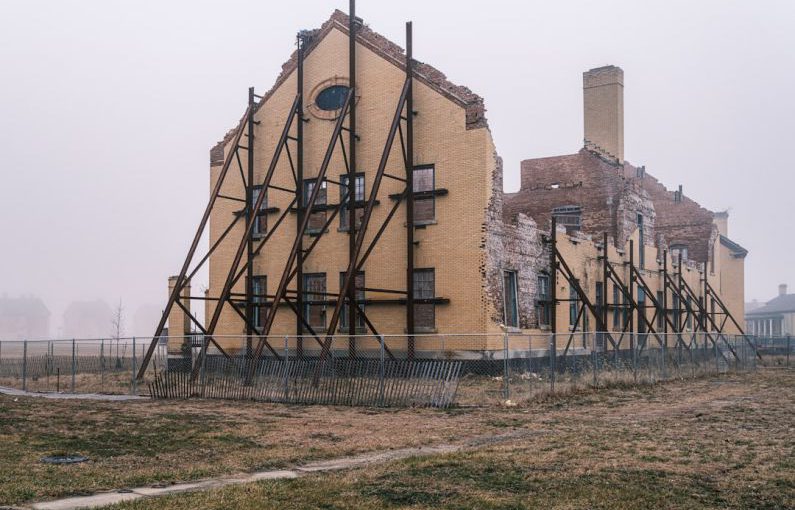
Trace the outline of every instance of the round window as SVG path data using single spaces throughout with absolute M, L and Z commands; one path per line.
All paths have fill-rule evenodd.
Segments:
M 318 93 L 315 99 L 315 104 L 320 110 L 329 111 L 334 111 L 339 109 L 343 106 L 349 90 L 349 86 L 339 85 L 333 85 L 324 89 Z

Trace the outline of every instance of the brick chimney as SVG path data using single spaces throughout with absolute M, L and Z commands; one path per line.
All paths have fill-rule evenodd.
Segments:
M 720 234 L 728 238 L 728 211 L 720 211 L 713 214 L 713 222 L 717 227 Z
M 615 159 L 622 164 L 624 160 L 624 130 L 623 69 L 611 65 L 592 69 L 583 73 L 584 123 L 584 133 L 585 147 L 591 150 L 595 150 Z
M 170 310 L 168 318 L 168 345 L 167 349 L 170 354 L 176 354 L 181 352 L 184 337 L 190 333 L 190 319 L 186 313 L 176 304 Z M 181 291 L 181 303 L 190 311 L 190 300 L 191 288 L 189 280 Z M 176 285 L 178 278 L 176 275 L 168 278 L 169 296 Z
M 788 294 L 787 293 L 788 288 L 787 284 L 780 284 L 778 288 L 779 288 L 779 296 L 783 296 Z

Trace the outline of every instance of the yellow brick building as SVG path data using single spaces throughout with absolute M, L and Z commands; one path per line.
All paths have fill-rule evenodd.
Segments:
M 438 348 L 438 335 L 475 334 L 480 337 L 447 341 L 445 349 L 490 348 L 502 345 L 502 333 L 537 335 L 530 347 L 544 346 L 553 321 L 558 333 L 626 329 L 628 320 L 634 332 L 665 331 L 674 320 L 681 330 L 714 329 L 707 312 L 718 305 L 706 287 L 714 290 L 736 317 L 743 317 L 742 257 L 707 211 L 678 191 L 670 192 L 644 171 L 623 160 L 623 71 L 611 65 L 584 74 L 585 145 L 578 154 L 522 162 L 522 189 L 516 194 L 503 194 L 503 170 L 486 121 L 483 100 L 465 87 L 450 83 L 441 72 L 424 63 L 413 63 L 412 113 L 403 112 L 400 131 L 391 147 L 362 246 L 372 247 L 356 278 L 356 299 L 362 308 L 356 333 L 391 335 L 390 346 L 397 350 L 407 349 L 408 254 L 413 251 L 414 330 L 417 350 Z M 331 153 L 329 145 L 351 82 L 349 17 L 337 10 L 320 29 L 301 33 L 303 106 L 289 130 L 284 154 L 273 160 L 299 88 L 298 52 L 288 60 L 275 84 L 256 102 L 247 134 L 245 120 L 211 150 L 210 187 L 214 188 L 226 165 L 231 165 L 209 218 L 211 254 L 205 326 L 214 313 L 229 276 L 244 271 L 232 263 L 246 234 L 247 208 L 264 192 L 260 208 L 252 214 L 252 246 L 267 238 L 260 252 L 252 256 L 252 270 L 234 284 L 211 335 L 226 350 L 242 349 L 241 335 L 302 335 L 348 334 L 346 316 L 329 332 L 329 324 L 350 258 L 348 210 L 337 211 L 348 188 L 350 150 L 349 133 L 343 131 Z M 356 218 L 365 210 L 407 74 L 404 51 L 360 22 L 356 28 L 354 101 L 356 116 Z M 277 306 L 273 302 L 283 276 L 297 270 L 287 266 L 303 213 L 311 216 L 301 242 L 310 250 Z M 556 248 L 579 282 L 580 291 L 551 264 L 551 218 L 557 220 Z M 184 309 L 172 307 L 169 318 L 170 331 L 175 337 L 189 329 Z M 408 226 L 405 193 L 408 167 L 413 178 L 414 226 Z M 409 114 L 413 123 L 413 161 L 406 163 L 403 155 Z M 245 185 L 251 154 L 253 183 L 263 183 L 274 160 L 273 175 L 267 190 Z M 303 179 L 295 173 L 295 149 L 300 123 Z M 616 276 L 608 281 L 603 270 L 605 249 Z M 319 186 L 313 208 L 298 207 Z M 330 157 L 324 181 L 316 180 L 327 153 Z M 634 285 L 631 296 L 626 295 L 632 280 L 644 281 L 642 296 Z M 667 303 L 665 313 L 655 314 L 654 300 Z M 689 286 L 693 303 L 684 299 L 683 286 Z M 614 279 L 621 279 L 627 286 L 615 290 Z M 408 249 L 409 230 L 414 234 L 413 250 Z M 302 347 L 319 345 L 305 338 Z M 668 273 L 675 283 L 663 284 Z

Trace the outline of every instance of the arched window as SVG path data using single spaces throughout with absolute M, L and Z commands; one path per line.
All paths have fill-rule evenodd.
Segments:
M 348 93 L 350 87 L 343 85 L 331 85 L 318 93 L 315 99 L 315 104 L 320 110 L 327 111 L 334 111 L 342 108 Z

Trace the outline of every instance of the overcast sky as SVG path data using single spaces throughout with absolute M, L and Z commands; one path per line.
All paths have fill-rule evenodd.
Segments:
M 336 7 L 347 11 L 346 0 L 256 1 L 22 1 L 0 0 L 0 295 L 38 294 L 52 311 L 52 335 L 58 335 L 62 312 L 71 300 L 124 301 L 130 323 L 135 311 L 161 308 L 166 300 L 166 278 L 178 271 L 206 201 L 208 190 L 208 149 L 238 120 L 245 107 L 248 86 L 268 89 L 292 50 L 297 30 L 318 27 Z M 790 223 L 795 187 L 790 149 L 795 140 L 795 1 L 527 1 L 405 0 L 398 2 L 359 0 L 357 12 L 375 30 L 403 45 L 405 20 L 414 20 L 415 57 L 444 71 L 452 81 L 466 85 L 485 98 L 490 126 L 505 164 L 505 191 L 517 190 L 520 159 L 574 153 L 582 144 L 582 71 L 611 63 L 625 70 L 625 153 L 629 162 L 641 164 L 670 188 L 683 183 L 685 193 L 712 210 L 730 209 L 730 237 L 750 250 L 746 263 L 746 298 L 768 300 L 781 282 L 795 285 L 795 237 Z M 130 333 L 150 335 L 155 325 L 134 328 L 128 324 Z

